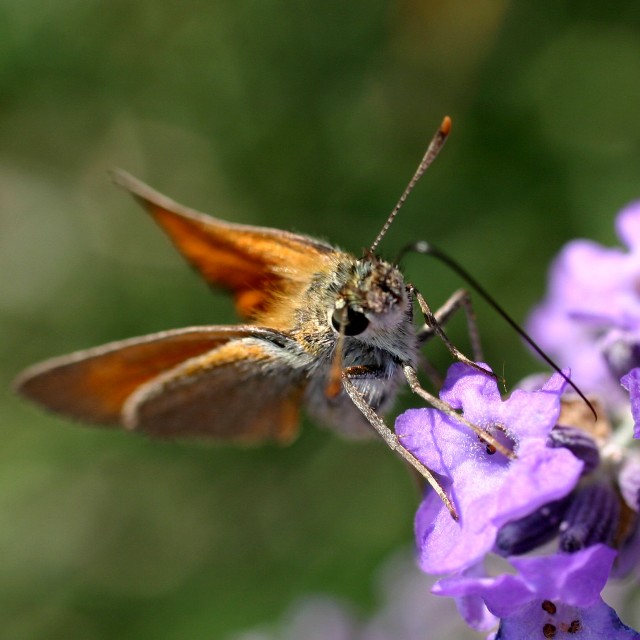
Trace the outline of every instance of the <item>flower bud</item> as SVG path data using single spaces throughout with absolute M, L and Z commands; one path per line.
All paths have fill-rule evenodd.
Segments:
M 516 521 L 508 523 L 502 527 L 498 533 L 494 550 L 498 554 L 502 556 L 519 555 L 541 546 L 550 540 L 556 535 L 573 496 L 571 494 L 565 498 L 544 505 L 532 513 Z
M 578 458 L 584 462 L 583 475 L 593 471 L 599 464 L 600 460 L 600 456 L 596 442 L 584 430 L 574 427 L 556 425 L 548 436 L 547 445 L 553 448 L 560 447 L 564 447 L 568 449 Z
M 620 513 L 620 503 L 617 494 L 610 485 L 602 483 L 594 483 L 581 488 L 576 492 L 560 527 L 559 547 L 561 551 L 573 552 L 598 543 L 603 543 L 611 547 L 617 530 Z

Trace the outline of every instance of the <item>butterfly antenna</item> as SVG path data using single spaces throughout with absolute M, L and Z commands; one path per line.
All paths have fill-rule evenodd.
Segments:
M 369 249 L 368 254 L 374 254 L 379 244 L 391 225 L 409 195 L 419 180 L 427 169 L 435 159 L 444 145 L 451 129 L 451 117 L 445 116 L 438 130 L 431 140 L 425 153 L 414 175 L 408 184 L 396 205 L 391 213 Z
M 596 420 L 598 419 L 597 412 L 592 404 L 578 387 L 542 349 L 533 339 L 502 307 L 474 277 L 452 258 L 426 241 L 420 241 L 409 245 L 402 250 L 398 260 L 406 253 L 411 252 L 433 256 L 445 264 L 456 273 L 472 287 L 529 345 L 546 363 L 562 376 L 589 408 Z

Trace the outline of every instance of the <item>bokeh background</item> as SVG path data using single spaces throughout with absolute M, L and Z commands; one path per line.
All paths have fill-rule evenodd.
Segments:
M 549 260 L 569 237 L 588 236 L 612 244 L 614 212 L 640 194 L 640 5 L 637 1 L 471 0 L 412 1 L 116 0 L 4 0 L 0 5 L 0 363 L 2 444 L 0 448 L 0 636 L 14 640 L 215 639 L 273 620 L 300 594 L 327 591 L 366 613 L 377 607 L 373 578 L 380 563 L 397 548 L 410 545 L 417 492 L 402 464 L 379 443 L 350 444 L 308 423 L 292 447 L 248 450 L 153 442 L 125 433 L 84 428 L 41 413 L 11 396 L 9 382 L 21 368 L 40 359 L 118 339 L 174 327 L 233 322 L 230 300 L 212 293 L 183 263 L 143 212 L 107 179 L 107 169 L 120 165 L 180 202 L 231 220 L 297 230 L 319 236 L 356 252 L 369 245 L 413 172 L 427 142 L 445 114 L 453 116 L 453 132 L 445 150 L 410 199 L 380 249 L 390 258 L 408 241 L 427 238 L 458 258 L 520 321 L 543 293 Z M 481 330 L 489 362 L 513 383 L 539 366 L 497 315 L 478 301 Z M 408 275 L 435 307 L 461 282 L 428 258 L 410 257 L 403 264 Z M 440 369 L 447 368 L 447 354 L 434 343 L 427 353 Z M 462 322 L 451 333 L 465 350 Z

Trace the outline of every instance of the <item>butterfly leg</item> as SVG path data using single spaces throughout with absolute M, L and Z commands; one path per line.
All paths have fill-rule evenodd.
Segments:
M 450 499 L 431 471 L 418 460 L 411 452 L 404 448 L 398 437 L 385 423 L 369 404 L 364 396 L 351 380 L 367 375 L 366 367 L 348 367 L 342 371 L 342 385 L 352 401 L 389 447 L 396 452 L 422 476 L 436 492 L 451 514 L 454 519 L 458 519 L 457 513 Z
M 442 327 L 449 321 L 458 310 L 462 309 L 465 315 L 467 324 L 467 329 L 475 362 L 484 360 L 478 328 L 470 294 L 466 289 L 459 289 L 452 294 L 439 309 L 436 310 L 432 315 L 435 320 L 435 325 Z M 432 326 L 425 317 L 425 324 L 418 332 L 418 337 L 420 344 L 424 344 L 437 334 L 433 324 Z M 415 293 L 422 297 L 416 290 Z
M 482 367 L 462 353 L 451 341 L 445 333 L 441 323 L 433 312 L 421 293 L 411 283 L 406 286 L 410 293 L 416 299 L 425 319 L 425 327 L 419 332 L 419 338 L 428 331 L 433 332 L 426 337 L 421 338 L 423 343 L 433 335 L 438 336 L 453 356 L 461 362 L 498 380 L 503 382 L 500 376 Z M 452 296 L 438 312 L 446 322 L 458 308 L 470 308 L 470 299 L 467 292 L 462 290 Z M 466 316 L 473 319 L 468 321 L 474 354 L 481 351 L 478 333 L 475 323 L 475 316 Z M 463 302 L 466 295 L 467 303 Z
M 480 339 L 471 298 L 468 291 L 461 289 L 454 292 L 442 306 L 433 312 L 436 323 L 442 328 L 460 308 L 464 309 L 473 355 L 474 361 L 484 361 Z M 425 372 L 432 384 L 437 388 L 442 386 L 444 379 L 440 373 L 423 355 L 420 360 L 420 369 Z M 437 334 L 432 326 L 426 323 L 418 330 L 417 334 L 420 345 L 423 345 Z
M 416 369 L 411 364 L 404 364 L 402 367 L 406 379 L 412 392 L 428 402 L 431 406 L 445 414 L 457 422 L 466 426 L 476 433 L 481 440 L 491 447 L 503 454 L 509 459 L 513 459 L 515 455 L 507 449 L 496 439 L 484 429 L 477 425 L 472 423 L 441 399 L 431 394 L 421 386 Z

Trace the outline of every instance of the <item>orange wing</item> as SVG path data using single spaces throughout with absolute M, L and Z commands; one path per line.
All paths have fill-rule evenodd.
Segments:
M 279 230 L 226 222 L 180 205 L 123 171 L 117 171 L 112 174 L 115 182 L 129 191 L 147 210 L 168 235 L 176 247 L 210 284 L 225 288 L 233 293 L 237 310 L 242 317 L 253 318 L 267 310 L 274 295 L 282 297 L 297 293 L 302 285 L 308 283 L 310 275 L 329 266 L 335 251 L 330 245 L 312 238 Z
M 74 353 L 37 364 L 24 371 L 15 381 L 15 388 L 19 393 L 53 411 L 81 421 L 99 424 L 118 424 L 122 422 L 122 408 L 128 397 L 143 384 L 193 357 L 212 351 L 230 341 L 249 336 L 280 336 L 275 332 L 263 330 L 256 327 L 228 326 L 194 327 L 157 333 L 147 336 L 114 342 L 103 346 Z
M 300 349 L 293 341 L 275 343 L 262 339 L 251 338 L 231 341 L 203 355 L 192 358 L 143 385 L 129 397 L 123 408 L 122 415 L 124 426 L 159 438 L 196 437 L 252 444 L 268 440 L 287 442 L 297 435 L 300 411 L 306 380 L 304 369 L 291 367 L 291 360 L 296 357 L 293 349 Z

